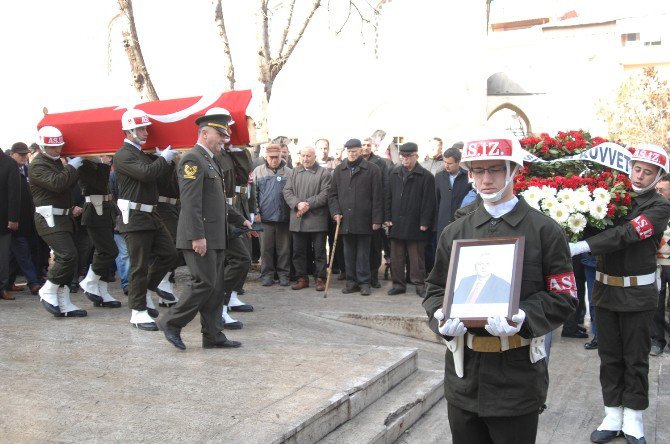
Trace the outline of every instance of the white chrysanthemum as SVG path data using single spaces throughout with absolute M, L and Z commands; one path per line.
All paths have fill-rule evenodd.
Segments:
M 531 186 L 526 190 L 521 193 L 524 199 L 525 200 L 530 204 L 539 202 L 539 201 L 541 197 L 541 190 L 540 188 L 535 186 Z
M 541 206 L 543 210 L 550 211 L 554 206 L 559 205 L 560 205 L 559 201 L 554 197 L 548 197 L 550 198 L 545 198 L 541 200 Z
M 591 194 L 587 186 L 581 186 L 575 190 L 575 193 L 578 195 L 584 194 L 590 198 L 591 196 Z
M 526 203 L 527 201 L 528 205 L 537 210 L 542 211 L 542 209 L 539 201 L 531 201 L 527 199 L 526 198 Z
M 557 202 L 549 211 L 550 217 L 559 223 L 563 224 L 569 219 L 570 213 L 566 206 Z
M 542 196 L 541 198 L 544 199 L 548 198 L 552 198 L 556 196 L 557 191 L 555 188 L 547 186 L 543 186 L 541 190 Z
M 581 213 L 589 212 L 589 205 L 591 204 L 592 200 L 588 191 L 586 193 L 580 192 L 576 193 L 573 204 L 573 209 Z
M 585 215 L 578 213 L 574 213 L 569 216 L 567 222 L 568 228 L 574 233 L 581 233 L 586 226 L 587 221 Z
M 605 205 L 609 203 L 611 199 L 610 193 L 606 189 L 602 188 L 599 187 L 594 190 L 592 194 L 593 194 L 593 197 L 594 201 L 598 201 L 605 204 Z
M 574 202 L 576 193 L 571 189 L 562 189 L 557 192 L 556 197 L 566 208 L 569 212 L 572 212 L 574 208 Z
M 595 200 L 589 204 L 589 211 L 592 217 L 598 220 L 604 219 L 607 214 L 607 205 L 604 201 Z

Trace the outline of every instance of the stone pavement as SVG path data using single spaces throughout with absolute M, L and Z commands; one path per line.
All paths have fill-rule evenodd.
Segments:
M 387 297 L 388 282 L 369 297 L 340 294 L 341 282 L 335 281 L 327 299 L 311 288 L 296 292 L 287 287 L 261 287 L 254 273 L 242 299 L 257 308 L 254 313 L 233 314 L 246 325 L 243 330 L 225 333 L 244 344 L 240 349 L 202 350 L 197 319 L 181 333 L 188 350 L 180 352 L 166 341 L 161 332 L 144 332 L 131 328 L 126 301 L 116 285 L 111 290 L 125 305 L 120 309 L 95 308 L 78 292 L 72 301 L 90 312 L 84 319 L 55 319 L 27 291 L 16 293 L 17 301 L 0 301 L 0 372 L 0 436 L 3 442 L 107 442 L 111 441 L 186 442 L 311 442 L 343 423 L 418 368 L 429 373 L 443 369 L 444 345 L 430 341 L 435 337 L 421 327 L 426 319 L 420 301 L 411 287 L 406 295 Z M 587 443 L 590 431 L 599 423 L 602 411 L 598 379 L 597 352 L 583 350 L 582 341 L 555 337 L 550 366 L 549 408 L 541 417 L 538 443 Z M 669 412 L 666 355 L 651 359 L 650 388 L 652 403 L 645 416 L 648 443 L 670 442 L 670 427 L 662 420 Z M 400 438 L 400 442 L 450 442 L 445 400 L 440 401 Z M 184 285 L 186 269 L 178 269 L 177 294 Z

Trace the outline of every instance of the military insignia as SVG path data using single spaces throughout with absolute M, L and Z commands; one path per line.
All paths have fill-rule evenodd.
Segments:
M 192 166 L 187 164 L 185 165 L 184 166 L 184 179 L 193 179 L 197 178 L 195 176 L 197 172 L 198 167 L 199 166 L 195 165 Z

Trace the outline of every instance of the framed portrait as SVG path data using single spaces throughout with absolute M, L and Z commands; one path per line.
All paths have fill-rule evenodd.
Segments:
M 502 315 L 510 319 L 518 311 L 522 272 L 525 237 L 514 237 L 454 240 L 452 247 L 451 257 L 445 289 L 443 309 L 446 318 L 460 318 L 466 327 L 483 327 L 491 316 Z

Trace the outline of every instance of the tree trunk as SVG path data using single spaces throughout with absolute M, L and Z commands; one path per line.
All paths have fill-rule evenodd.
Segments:
M 219 30 L 219 34 L 223 41 L 224 47 L 224 54 L 226 58 L 227 65 L 226 67 L 227 89 L 230 90 L 234 90 L 235 86 L 235 74 L 231 51 L 224 20 L 222 8 L 222 0 L 216 0 L 215 11 L 215 21 Z
M 155 100 L 159 99 L 149 76 L 148 70 L 144 61 L 139 41 L 137 35 L 134 19 L 132 0 L 118 0 L 119 6 L 122 13 L 126 18 L 128 22 L 127 29 L 122 30 L 123 42 L 130 65 L 133 78 L 133 85 L 140 95 L 142 99 Z

